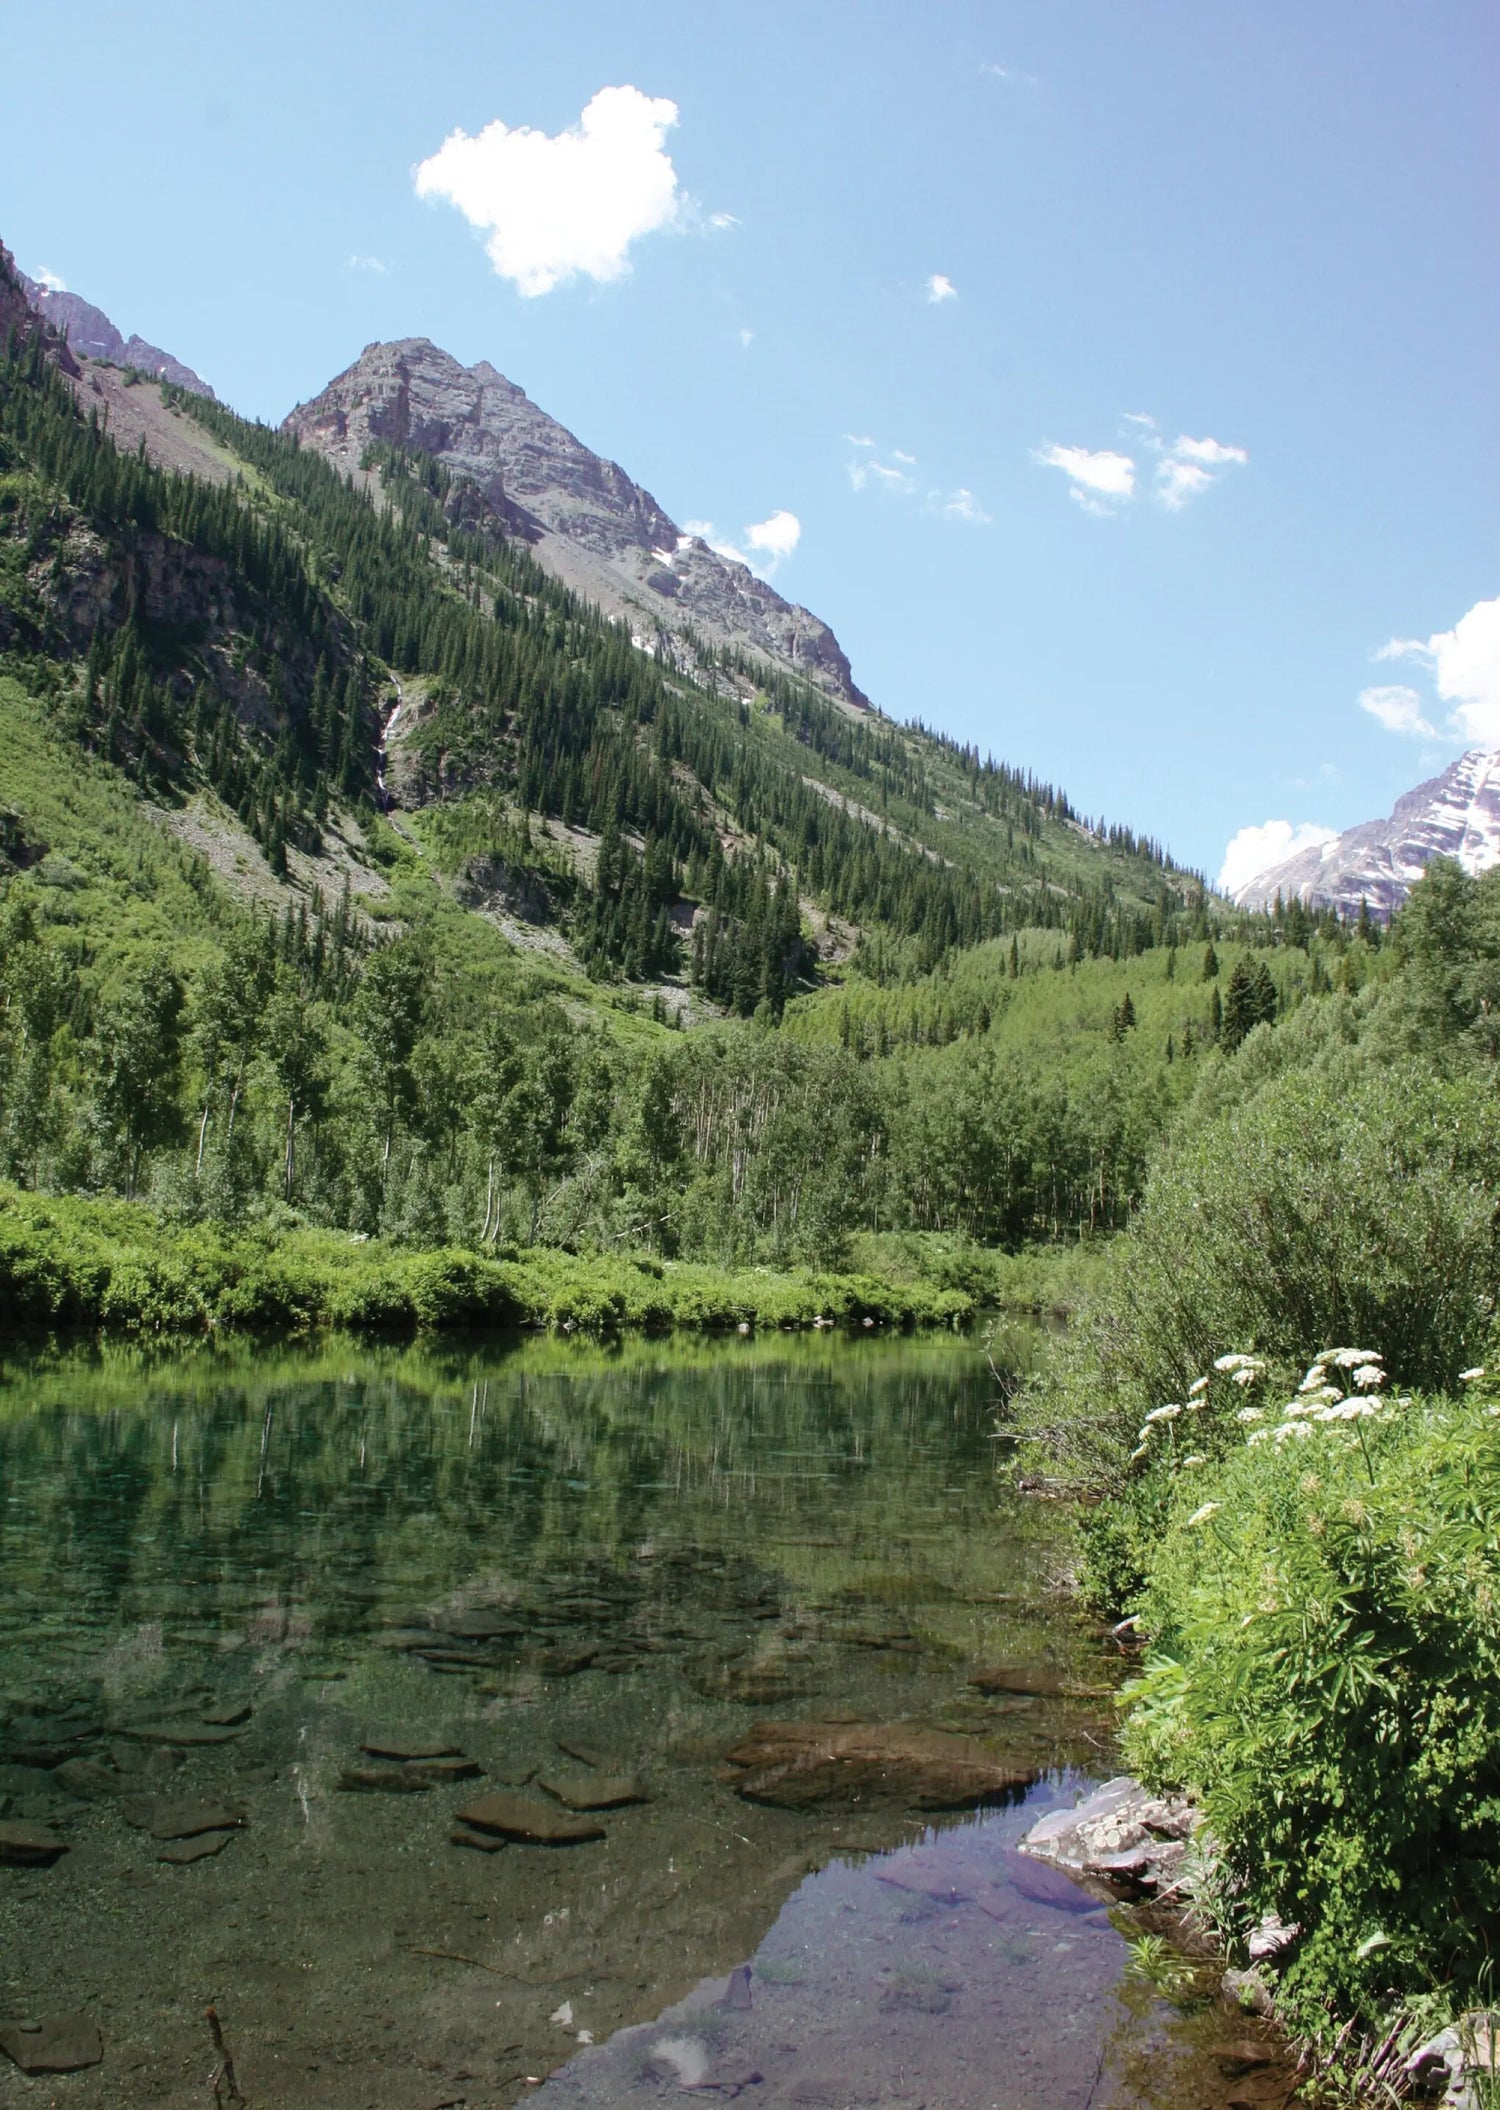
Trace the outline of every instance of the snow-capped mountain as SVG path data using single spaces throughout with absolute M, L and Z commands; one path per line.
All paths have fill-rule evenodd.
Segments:
M 1471 876 L 1500 863 L 1500 751 L 1475 748 L 1465 753 L 1441 774 L 1401 796 L 1389 818 L 1362 823 L 1318 847 L 1308 848 L 1264 871 L 1237 890 L 1233 898 L 1241 907 L 1269 907 L 1279 892 L 1285 900 L 1297 895 L 1311 907 L 1331 906 L 1343 912 L 1357 912 L 1361 899 L 1384 921 L 1395 911 L 1434 856 L 1453 857 Z

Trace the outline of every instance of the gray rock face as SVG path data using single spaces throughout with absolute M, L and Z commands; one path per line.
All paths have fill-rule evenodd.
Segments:
M 786 601 L 742 564 L 719 556 L 700 539 L 685 536 L 655 500 L 617 465 L 596 455 L 486 361 L 468 368 L 424 338 L 372 345 L 315 400 L 294 410 L 284 423 L 343 471 L 359 475 L 363 453 L 373 439 L 420 450 L 438 459 L 508 534 L 524 536 L 545 569 L 613 616 L 627 616 L 641 641 L 652 642 L 658 629 L 677 636 L 689 627 L 712 642 L 735 645 L 816 686 L 845 706 L 868 709 L 834 633 L 805 609 Z
M 134 334 L 127 340 L 103 312 L 73 292 L 48 290 L 21 272 L 16 275 L 30 307 L 64 337 L 70 349 L 83 358 L 133 368 L 216 401 L 213 390 L 195 371 L 169 353 Z
M 1279 891 L 1285 901 L 1297 895 L 1311 908 L 1331 906 L 1345 913 L 1356 912 L 1362 898 L 1373 915 L 1387 921 L 1435 856 L 1453 857 L 1472 876 L 1500 862 L 1500 751 L 1473 748 L 1441 774 L 1400 797 L 1389 818 L 1357 825 L 1321 847 L 1308 849 L 1256 876 L 1234 894 L 1238 906 L 1268 908 Z

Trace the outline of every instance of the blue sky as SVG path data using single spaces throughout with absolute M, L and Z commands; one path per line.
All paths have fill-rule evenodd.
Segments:
M 1497 560 L 1497 15 L 1483 0 L 1075 0 L 1023 5 L 772 0 L 754 9 L 453 0 L 445 9 L 259 0 L 254 9 L 83 0 L 0 13 L 0 236 L 33 275 L 46 271 L 198 368 L 237 409 L 274 420 L 380 338 L 425 334 L 468 362 L 485 356 L 685 521 L 733 542 L 787 514 L 750 552 L 837 631 L 867 692 L 892 715 L 919 717 L 1063 785 L 1084 811 L 1130 822 L 1212 874 L 1242 827 L 1353 824 L 1476 740 L 1500 746 L 1500 564 Z

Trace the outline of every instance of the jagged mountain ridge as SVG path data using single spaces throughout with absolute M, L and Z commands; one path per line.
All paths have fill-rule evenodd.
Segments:
M 15 276 L 32 310 L 59 332 L 73 353 L 89 361 L 136 369 L 191 392 L 217 401 L 214 390 L 190 367 L 170 353 L 134 334 L 127 339 L 104 312 L 71 291 L 48 289 L 17 269 Z
M 870 707 L 832 630 L 809 611 L 786 600 L 741 563 L 722 557 L 699 538 L 686 536 L 653 498 L 615 463 L 595 454 L 485 360 L 467 368 L 425 338 L 373 344 L 317 397 L 292 411 L 284 425 L 344 471 L 359 477 L 364 452 L 373 440 L 426 452 L 478 493 L 506 533 L 523 536 L 546 571 L 612 616 L 626 616 L 643 638 L 690 627 L 709 642 L 739 647 L 862 713 Z
M 1359 824 L 1319 847 L 1304 850 L 1261 873 L 1235 892 L 1236 904 L 1250 908 L 1268 908 L 1279 893 L 1285 901 L 1297 895 L 1311 908 L 1330 906 L 1346 914 L 1357 912 L 1363 899 L 1372 914 L 1388 920 L 1435 856 L 1453 857 L 1471 876 L 1500 863 L 1500 750 L 1476 748 L 1466 752 L 1438 776 L 1417 786 L 1398 799 L 1389 818 Z

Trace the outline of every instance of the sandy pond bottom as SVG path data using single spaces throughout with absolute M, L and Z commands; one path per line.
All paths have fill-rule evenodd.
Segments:
M 1054 1521 L 1009 1496 L 995 1469 L 993 1382 L 975 1346 L 822 1340 L 598 1353 L 547 1342 L 445 1355 L 324 1345 L 291 1353 L 209 1352 L 179 1365 L 83 1354 L 10 1360 L 0 1398 L 0 1826 L 45 1826 L 61 1849 L 49 1866 L 0 1866 L 0 2026 L 65 2013 L 98 2028 L 103 2059 L 72 2074 L 28 2074 L 0 2054 L 0 2104 L 207 2110 L 215 2063 L 203 2010 L 214 2001 L 251 2110 L 439 2110 L 439 2106 L 741 2104 L 1197 2110 L 1287 2097 L 1273 2051 L 1207 2001 L 1164 2001 L 1129 1970 L 1128 1925 L 1014 1851 L 1038 1811 L 1107 1768 L 1111 1663 L 1052 1586 Z M 857 1794 L 817 1766 L 780 1786 L 724 1761 L 780 1722 L 900 1740 L 905 1770 L 867 1773 Z M 996 1803 L 976 1813 L 921 1808 L 974 1768 L 994 1773 Z M 512 1829 L 595 1834 L 551 1845 L 495 1831 L 496 1813 Z

